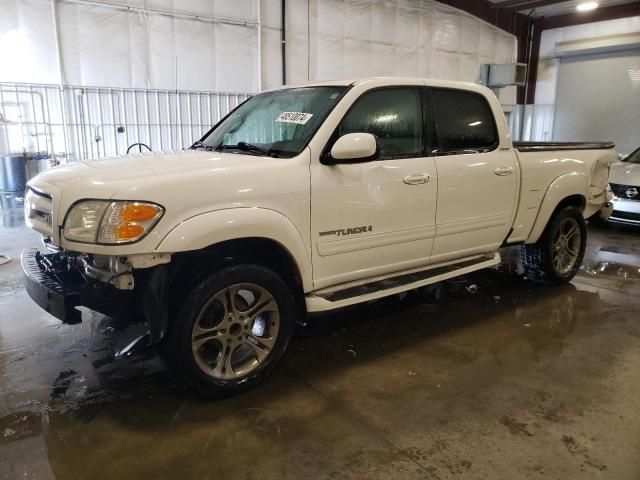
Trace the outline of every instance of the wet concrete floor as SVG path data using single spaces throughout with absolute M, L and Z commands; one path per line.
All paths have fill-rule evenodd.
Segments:
M 505 252 L 506 262 L 499 270 L 484 271 L 446 284 L 440 301 L 416 293 L 313 318 L 298 333 L 283 363 L 266 383 L 247 394 L 220 401 L 204 401 L 174 383 L 152 353 L 113 361 L 113 353 L 137 333 L 136 327 L 86 311 L 82 325 L 64 326 L 34 305 L 21 288 L 19 260 L 0 267 L 0 479 L 168 478 L 219 479 L 426 479 L 470 478 L 639 479 L 640 467 L 640 230 L 591 226 L 584 271 L 569 285 L 552 288 L 535 285 L 518 276 L 514 250 Z M 3 211 L 0 233 L 0 254 L 17 257 L 22 248 L 39 245 L 37 236 L 22 225 L 19 211 Z

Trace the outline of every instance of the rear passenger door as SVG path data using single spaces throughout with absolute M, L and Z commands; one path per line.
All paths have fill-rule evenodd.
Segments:
M 437 172 L 438 184 L 436 223 L 436 234 L 431 259 L 433 263 L 480 253 L 495 251 L 507 237 L 516 203 L 518 175 L 516 160 L 512 149 L 500 146 L 500 140 L 494 116 L 503 112 L 493 110 L 484 95 L 473 91 L 438 88 L 432 88 L 430 101 L 432 114 L 435 121 L 435 143 L 433 152 Z

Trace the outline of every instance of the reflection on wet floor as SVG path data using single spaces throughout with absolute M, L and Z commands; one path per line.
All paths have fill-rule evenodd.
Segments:
M 582 270 L 586 273 L 592 276 L 601 275 L 606 275 L 617 276 L 625 278 L 640 278 L 640 262 L 638 262 L 638 255 L 634 255 L 629 253 L 624 253 L 628 250 L 614 247 L 610 248 L 600 248 L 597 255 L 597 261 L 590 263 L 586 263 L 582 266 Z M 640 250 L 634 248 L 631 249 Z
M 62 326 L 32 305 L 20 287 L 16 265 L 1 267 L 0 299 L 0 478 L 333 478 L 527 478 L 638 478 L 637 432 L 640 427 L 637 402 L 640 391 L 638 268 L 640 257 L 633 234 L 617 229 L 592 229 L 584 269 L 571 285 L 545 288 L 526 281 L 519 273 L 516 248 L 504 252 L 505 262 L 498 269 L 479 272 L 448 282 L 439 289 L 425 289 L 330 314 L 314 315 L 299 330 L 282 365 L 262 386 L 241 396 L 216 402 L 204 401 L 172 381 L 153 352 L 114 360 L 113 353 L 140 333 L 138 326 L 85 311 L 82 325 Z M 11 253 L 38 240 L 18 226 L 10 234 L 0 229 L 0 241 L 13 237 Z
M 0 227 L 15 228 L 21 226 L 24 222 L 22 209 L 24 200 L 23 195 L 19 195 L 11 193 L 6 193 L 0 192 Z

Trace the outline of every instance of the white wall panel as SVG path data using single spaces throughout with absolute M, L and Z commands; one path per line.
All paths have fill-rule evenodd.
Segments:
M 89 86 L 151 88 L 214 91 L 235 91 L 254 92 L 258 90 L 257 15 L 257 0 L 107 0 L 116 6 L 95 5 L 65 0 L 56 0 L 62 63 L 63 83 Z M 59 83 L 61 77 L 58 69 L 51 0 L 0 0 L 0 81 L 18 82 Z M 126 6 L 177 12 L 171 15 L 127 9 Z M 241 22 L 237 25 L 212 21 L 212 17 Z M 208 17 L 199 20 L 183 15 L 200 15 Z M 270 47 L 279 49 L 279 44 Z
M 0 81 L 21 82 L 55 83 L 59 81 L 53 24 L 51 20 L 51 13 L 49 4 L 40 0 L 0 0 Z
M 217 36 L 217 28 L 213 24 L 192 21 L 187 19 L 173 19 L 173 40 L 174 48 L 164 53 L 159 52 L 151 58 L 152 63 L 166 64 L 168 72 L 173 68 L 177 75 L 177 83 L 170 75 L 154 78 L 154 83 L 165 82 L 164 88 L 190 89 L 207 91 L 217 84 L 217 71 L 216 66 L 219 55 L 223 54 L 223 49 L 219 47 L 220 40 Z M 172 50 L 173 56 L 167 55 Z
M 70 3 L 59 3 L 59 29 L 64 77 L 65 82 L 77 85 L 87 85 L 114 86 L 131 85 L 133 80 L 130 52 L 139 46 L 132 47 L 130 29 L 138 27 L 135 22 L 130 26 L 130 14 L 125 10 L 121 10 Z
M 281 83 L 282 75 L 281 71 L 282 65 L 280 47 L 280 29 L 268 28 L 263 25 L 261 34 L 262 46 L 262 57 L 261 62 L 262 80 L 263 88 L 275 87 Z
M 424 76 L 437 78 L 473 81 L 477 80 L 479 64 L 489 62 L 515 62 L 516 46 L 514 37 L 466 13 L 433 1 L 388 0 L 287 0 L 288 27 L 287 32 L 287 83 L 302 83 L 307 81 L 385 75 Z M 300 26 L 309 23 L 308 35 L 310 57 L 302 59 L 296 52 L 298 43 L 304 40 L 298 35 L 290 35 L 289 23 L 296 28 L 296 34 L 300 34 Z M 263 6 L 278 4 L 272 0 L 263 0 Z M 278 85 L 267 83 L 265 78 L 266 86 L 273 87 Z
M 257 79 L 258 62 L 257 51 L 257 31 L 252 31 L 242 26 L 223 24 L 215 24 L 216 42 L 215 48 L 216 56 L 215 68 L 216 76 L 213 90 L 221 91 L 250 92 L 254 93 L 259 91 Z
M 124 7 L 108 7 L 67 0 L 56 0 L 63 66 L 63 81 L 67 84 L 95 86 L 217 91 L 224 90 L 258 92 L 258 10 L 261 14 L 262 74 L 263 88 L 277 87 L 281 81 L 280 36 L 280 0 L 105 0 Z M 509 62 L 515 59 L 515 41 L 513 37 L 468 14 L 430 0 L 287 0 L 287 82 L 298 83 L 311 80 L 379 75 L 412 75 L 475 81 L 479 64 L 486 62 Z M 59 82 L 50 0 L 0 0 L 0 60 L 4 66 L 0 80 L 51 83 Z M 236 20 L 248 25 L 232 25 L 180 17 L 180 13 Z M 125 6 L 176 12 L 173 16 L 130 9 Z

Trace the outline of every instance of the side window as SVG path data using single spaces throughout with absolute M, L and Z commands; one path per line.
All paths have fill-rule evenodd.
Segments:
M 447 89 L 433 89 L 432 94 L 438 137 L 438 152 L 443 153 L 461 152 L 465 150 L 492 150 L 498 145 L 497 131 L 493 114 L 487 101 L 481 94 L 459 90 Z
M 377 137 L 379 148 L 379 158 L 383 159 L 400 158 L 408 158 L 422 155 L 423 147 L 423 127 L 421 93 L 419 88 L 411 87 L 407 88 L 391 88 L 372 91 L 361 96 L 343 119 L 338 128 L 339 136 L 349 133 L 371 133 Z

